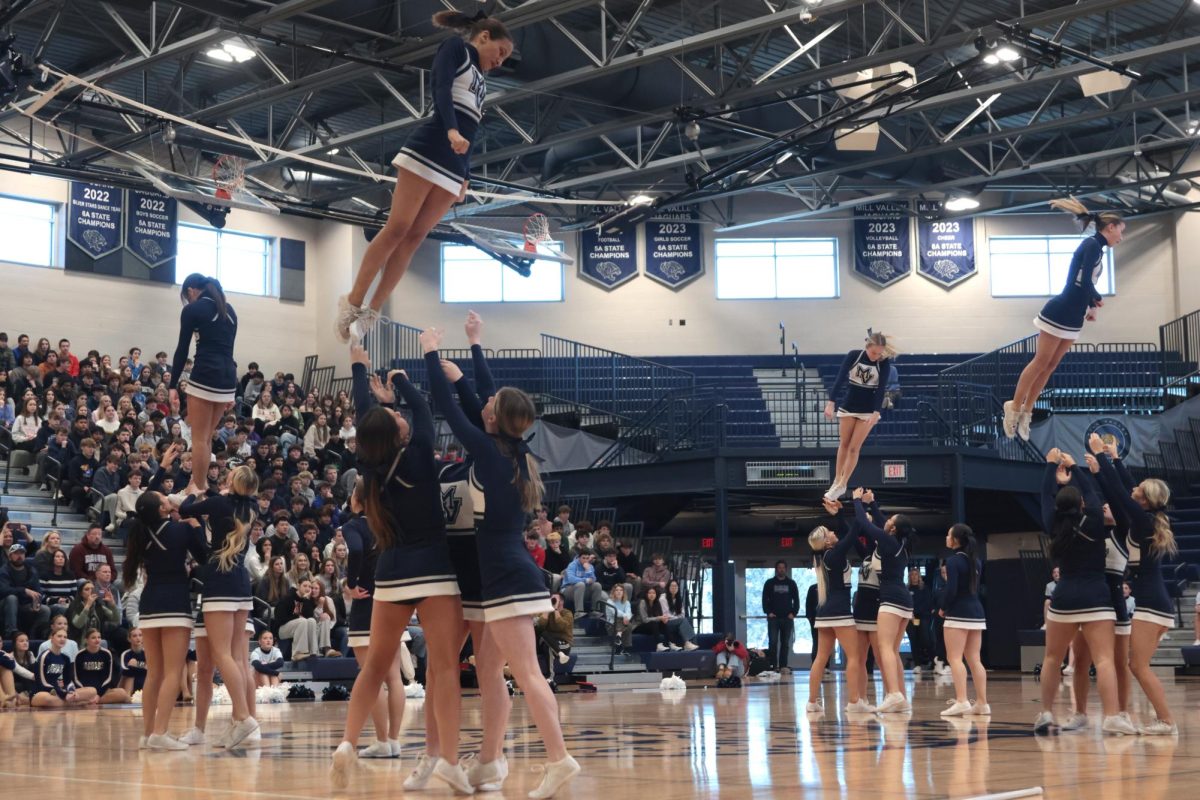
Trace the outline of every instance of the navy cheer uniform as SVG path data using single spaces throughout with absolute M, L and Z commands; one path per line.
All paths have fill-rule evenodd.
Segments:
M 68 693 L 76 688 L 73 662 L 65 653 L 55 654 L 50 648 L 40 654 L 35 663 L 34 673 L 36 686 L 35 693 L 45 692 L 53 694 L 61 699 L 65 699 Z
M 470 171 L 470 152 L 460 155 L 452 151 L 447 132 L 453 128 L 473 145 L 482 116 L 486 89 L 485 77 L 479 66 L 479 55 L 475 47 L 460 37 L 453 36 L 439 46 L 433 63 L 432 80 L 435 114 L 414 132 L 393 160 L 393 165 L 412 173 L 457 197 Z
M 1081 476 L 1076 465 L 1072 482 L 1080 489 L 1084 498 L 1084 516 L 1071 537 L 1064 554 L 1059 557 L 1060 578 L 1054 590 L 1045 619 L 1058 623 L 1075 624 L 1096 621 L 1114 621 L 1115 616 L 1105 578 L 1105 532 L 1101 500 L 1091 481 Z M 1048 536 L 1054 536 L 1055 498 L 1060 488 L 1056 478 L 1057 465 L 1048 462 L 1042 485 L 1042 504 L 1043 526 Z
M 978 596 L 978 584 L 974 590 L 971 587 L 971 570 L 970 557 L 964 552 L 958 549 L 945 561 L 947 577 L 939 599 L 939 606 L 944 614 L 944 627 L 971 630 L 986 630 L 986 620 L 983 608 Z M 978 562 L 975 569 L 980 570 Z
M 139 625 L 142 629 L 173 627 L 192 627 L 193 619 L 190 595 L 190 579 L 186 569 L 188 553 L 201 565 L 209 558 L 202 529 L 186 523 L 165 519 L 149 535 L 142 563 L 146 578 L 139 605 Z
M 256 507 L 254 498 L 230 493 L 213 495 L 202 500 L 190 495 L 179 509 L 180 516 L 194 518 L 207 516 L 210 535 L 210 555 L 207 561 L 201 562 L 200 579 L 204 584 L 202 609 L 211 612 L 232 612 L 253 610 L 253 599 L 250 574 L 244 563 L 245 553 L 249 543 L 236 555 L 232 567 L 227 571 L 220 569 L 219 554 L 224 546 L 226 538 L 236 530 L 238 518 L 247 525 L 251 524 Z
M 853 600 L 853 614 L 857 630 L 870 633 L 877 630 L 877 619 L 879 607 L 879 579 L 882 566 L 877 547 L 868 537 L 852 528 L 851 535 L 855 543 L 855 548 L 860 560 L 858 585 Z M 883 518 L 877 503 L 872 502 L 868 509 L 872 519 L 879 520 Z
M 836 404 L 842 393 L 846 393 L 844 402 L 837 406 L 837 416 L 869 419 L 875 412 L 881 412 L 886 394 L 886 381 L 892 360 L 885 358 L 872 362 L 865 349 L 850 351 L 844 360 L 829 394 L 829 400 Z
M 823 551 L 818 559 L 823 572 L 825 600 L 817 607 L 815 628 L 855 627 L 855 621 L 851 609 L 850 588 L 852 573 L 847 557 L 849 549 L 854 545 L 856 537 L 840 530 L 841 537 L 834 546 Z
M 459 589 L 447 549 L 445 518 L 442 508 L 440 487 L 433 452 L 436 437 L 432 413 L 418 390 L 401 374 L 393 377 L 393 388 L 406 402 L 412 412 L 410 441 L 395 456 L 390 465 L 376 466 L 381 501 L 397 528 L 392 532 L 393 545 L 379 552 L 375 580 L 374 600 L 414 604 L 428 597 L 458 595 Z M 353 387 L 359 427 L 364 414 L 375 404 L 371 394 L 365 365 L 353 364 Z M 360 461 L 359 470 L 373 469 Z
M 1132 619 L 1153 623 L 1169 629 L 1175 626 L 1175 608 L 1167 591 L 1160 564 L 1162 555 L 1152 546 L 1156 514 L 1143 508 L 1131 496 L 1117 470 L 1104 452 L 1095 457 L 1100 465 L 1099 479 L 1118 525 L 1118 530 L 1128 530 L 1128 561 L 1131 571 L 1131 588 L 1137 604 Z
M 133 678 L 133 691 L 140 691 L 144 688 L 147 672 L 147 664 L 144 650 L 135 652 L 131 649 L 124 651 L 121 657 L 121 667 L 123 676 Z
M 365 516 L 356 516 L 345 522 L 341 528 L 348 552 L 345 578 L 347 587 L 351 589 L 359 587 L 371 594 L 375 589 L 375 578 L 379 555 L 378 545 Z M 351 647 L 369 646 L 373 597 L 353 599 L 348 617 L 348 642 Z
M 908 557 L 906 550 L 897 537 L 893 536 L 871 522 L 868 518 L 861 500 L 854 500 L 855 514 L 858 532 L 866 534 L 875 544 L 880 560 L 880 614 L 887 613 L 907 619 L 913 617 L 913 603 L 911 593 L 906 584 Z
M 1072 258 L 1066 284 L 1062 292 L 1048 301 L 1033 322 L 1036 328 L 1061 339 L 1074 340 L 1080 335 L 1088 310 L 1103 298 L 1094 285 L 1104 269 L 1104 249 L 1107 245 L 1107 241 L 1100 232 L 1081 241 Z
M 110 651 L 102 647 L 94 653 L 90 652 L 86 648 L 79 651 L 76 657 L 74 667 L 76 680 L 80 686 L 94 688 L 98 695 L 102 696 L 110 689 L 118 687 L 120 676 L 115 660 Z
M 442 371 L 438 354 L 435 350 L 425 356 L 433 396 L 455 435 L 475 460 L 471 476 L 486 498 L 486 507 L 475 538 L 482 572 L 484 621 L 491 622 L 513 617 L 551 613 L 553 609 L 542 571 L 530 557 L 523 540 L 526 515 L 520 493 L 514 483 L 514 470 L 520 468 L 514 457 L 503 454 L 493 436 L 479 429 L 452 400 L 449 384 Z M 518 458 L 523 458 L 523 443 L 513 439 L 512 444 Z
M 228 403 L 233 401 L 237 387 L 236 363 L 232 357 L 237 330 L 237 317 L 232 306 L 227 305 L 225 315 L 220 314 L 215 302 L 209 296 L 202 296 L 195 301 L 184 306 L 181 315 L 179 340 L 172 363 L 170 389 L 177 389 L 188 354 L 190 341 L 195 333 L 196 345 L 192 368 L 188 381 L 187 394 L 215 403 Z
M 468 621 L 484 622 L 483 600 L 478 548 L 475 541 L 476 527 L 483 518 L 486 502 L 482 488 L 473 474 L 474 459 L 469 452 L 463 461 L 444 465 L 439 473 L 443 508 L 446 518 L 448 548 L 460 588 L 463 618 Z M 482 407 L 495 392 L 495 385 L 481 345 L 471 345 L 475 382 L 475 388 L 465 376 L 455 383 L 455 388 L 463 414 L 480 430 L 484 430 L 482 419 Z

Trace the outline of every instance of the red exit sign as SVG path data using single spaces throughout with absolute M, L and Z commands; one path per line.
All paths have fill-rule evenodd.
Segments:
M 789 549 L 794 547 L 794 538 L 789 536 L 785 536 L 780 538 L 779 543 L 780 548 Z
M 908 465 L 906 460 L 882 461 L 882 480 L 886 483 L 902 483 L 907 482 L 908 474 Z
M 712 537 L 705 537 L 701 539 L 701 548 L 705 550 L 709 550 L 714 549 L 715 545 L 715 539 Z

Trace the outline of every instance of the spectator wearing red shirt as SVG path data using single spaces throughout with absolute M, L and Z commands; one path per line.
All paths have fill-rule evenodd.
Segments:
M 741 677 L 745 675 L 747 666 L 749 662 L 749 654 L 747 649 L 741 642 L 736 640 L 734 632 L 727 632 L 723 640 L 719 642 L 712 649 L 717 655 L 717 671 L 716 676 L 718 680 L 730 677 Z
M 65 365 L 69 374 L 73 377 L 78 377 L 80 372 L 80 363 L 78 358 L 70 352 L 70 341 L 64 338 L 59 341 L 58 361 L 60 365 Z
M 539 542 L 539 536 L 537 530 L 532 528 L 525 533 L 525 546 L 530 553 L 533 559 L 539 568 L 544 568 L 546 556 L 546 552 Z
M 107 563 L 112 569 L 115 575 L 115 562 L 111 550 L 102 542 L 103 530 L 101 525 L 93 523 L 89 528 L 83 540 L 76 544 L 72 549 L 69 556 L 69 562 L 71 570 L 76 576 L 91 580 L 95 578 L 95 571 L 102 564 Z

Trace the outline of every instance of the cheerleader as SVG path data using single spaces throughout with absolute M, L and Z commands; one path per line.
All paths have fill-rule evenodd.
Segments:
M 179 741 L 190 746 L 206 744 L 205 730 L 212 700 L 216 670 L 214 665 L 213 650 L 209 643 L 204 617 L 202 591 L 201 585 L 200 609 L 196 612 L 193 631 L 194 649 L 188 653 L 189 664 L 194 663 L 191 682 L 185 679 L 185 685 L 194 681 L 195 688 L 194 697 L 194 726 L 178 737 Z M 251 668 L 247 659 L 243 691 L 245 695 L 249 716 L 256 718 L 256 687 Z M 261 741 L 261 731 L 256 729 L 243 742 L 243 747 Z M 248 639 L 255 634 L 254 621 L 247 619 L 245 630 Z M 212 743 L 214 747 L 225 748 L 225 735 Z M 185 702 L 187 690 L 190 686 L 185 686 Z
M 1105 577 L 1116 620 L 1114 632 L 1114 662 L 1117 680 L 1118 714 L 1132 725 L 1128 711 L 1130 687 L 1129 648 L 1131 629 L 1131 615 L 1126 603 L 1123 589 L 1128 557 L 1126 541 L 1128 522 L 1124 514 L 1106 502 L 1103 507 L 1105 529 L 1107 533 L 1105 541 Z M 1071 645 L 1072 658 L 1078 661 L 1080 668 L 1072 671 L 1072 689 L 1076 711 L 1060 726 L 1063 731 L 1078 730 L 1088 725 L 1086 713 L 1091 681 L 1087 667 L 1093 661 L 1083 634 L 1077 634 Z M 1115 447 L 1110 447 L 1109 452 L 1126 491 L 1132 491 L 1133 482 L 1129 474 L 1116 458 Z M 1099 463 L 1090 452 L 1085 457 L 1092 479 L 1099 473 Z
M 236 363 L 232 357 L 237 330 L 237 317 L 232 307 L 227 304 L 220 283 L 215 279 L 194 272 L 185 278 L 181 288 L 181 296 L 185 304 L 181 314 L 180 335 L 172 364 L 170 389 L 172 402 L 179 401 L 178 389 L 193 335 L 196 339 L 196 349 L 187 385 L 187 422 L 192 431 L 193 467 L 191 482 L 174 500 L 189 494 L 203 494 L 208 488 L 208 469 L 212 456 L 212 438 L 227 406 L 233 402 L 237 384 Z
M 863 348 L 850 351 L 841 365 L 824 410 L 825 417 L 831 420 L 837 417 L 839 424 L 839 443 L 834 481 L 825 495 L 827 499 L 836 500 L 844 494 L 857 464 L 863 443 L 880 418 L 886 391 L 887 378 L 891 364 L 897 352 L 885 335 L 869 330 Z M 836 403 L 844 390 L 846 394 L 845 400 L 840 406 Z
M 1097 476 L 1114 514 L 1120 514 L 1128 531 L 1129 564 L 1133 574 L 1131 586 L 1138 603 L 1132 618 L 1130 644 L 1130 669 L 1155 710 L 1156 721 L 1137 730 L 1143 735 L 1174 735 L 1178 731 L 1160 681 L 1151 668 L 1150 662 L 1162 638 L 1174 625 L 1174 609 L 1166 589 L 1160 564 L 1163 556 L 1174 556 L 1178 550 L 1165 510 L 1170 498 L 1170 488 L 1160 479 L 1148 479 L 1128 490 L 1109 458 L 1102 439 L 1093 432 L 1088 444 L 1098 464 Z
M 853 600 L 853 614 L 859 642 L 858 652 L 861 668 L 858 673 L 860 681 L 858 694 L 860 699 L 858 706 L 849 710 L 869 713 L 877 710 L 868 700 L 867 660 L 870 652 L 879 653 L 878 625 L 880 572 L 882 567 L 878 549 L 873 542 L 864 534 L 854 531 L 855 548 L 860 560 L 858 585 Z M 869 515 L 876 524 L 883 524 L 886 520 L 880 509 L 872 490 L 867 489 L 862 496 Z
M 986 618 L 978 596 L 980 576 L 980 564 L 977 554 L 977 544 L 972 530 L 967 524 L 957 523 L 948 529 L 945 544 L 953 553 L 946 561 L 946 582 L 938 600 L 939 614 L 944 620 L 943 630 L 948 661 L 955 686 L 955 701 L 940 714 L 946 717 L 969 715 L 990 715 L 990 706 L 987 701 L 987 675 L 980 657 L 982 634 L 986 627 Z M 967 667 L 969 667 L 976 691 L 976 701 L 973 706 L 967 699 Z
M 458 32 L 440 44 L 434 60 L 432 81 L 435 113 L 427 123 L 416 130 L 392 162 L 398 172 L 392 206 L 385 225 L 370 243 L 349 294 L 339 298 L 335 332 L 342 342 L 366 335 L 378 321 L 383 304 L 407 270 L 412 257 L 431 229 L 445 216 L 455 202 L 464 199 L 469 180 L 470 154 L 482 118 L 486 87 L 484 74 L 499 67 L 513 52 L 512 37 L 502 22 L 481 12 L 472 17 L 455 11 L 441 11 L 433 16 L 433 25 Z M 368 291 L 379 273 L 383 271 L 369 305 L 365 305 Z
M 905 694 L 903 665 L 898 651 L 904 638 L 907 622 L 912 616 L 913 607 L 911 594 L 906 584 L 909 541 L 916 532 L 911 522 L 902 515 L 894 515 L 886 520 L 882 528 L 876 526 L 868 517 L 862 501 L 865 490 L 860 487 L 853 494 L 857 532 L 864 534 L 874 542 L 880 556 L 880 604 L 877 618 L 879 647 L 876 656 L 883 677 L 885 692 L 884 701 L 877 706 L 878 713 L 902 713 L 911 711 L 911 705 Z
M 111 651 L 102 647 L 101 634 L 98 629 L 92 628 L 85 633 L 85 646 L 77 653 L 74 663 L 76 681 L 81 686 L 90 687 L 96 691 L 98 704 L 121 704 L 130 702 L 130 695 L 119 686 L 120 678 L 119 670 Z M 186 745 L 181 747 L 172 749 L 186 749 Z
M 864 669 L 858 654 L 860 644 L 850 601 L 851 568 L 846 557 L 857 538 L 843 531 L 840 539 L 834 531 L 824 526 L 818 526 L 809 534 L 808 541 L 813 553 L 813 564 L 818 590 L 818 604 L 815 626 L 818 637 L 817 655 L 810 669 L 807 712 L 819 713 L 824 710 L 820 695 L 820 689 L 828 660 L 839 643 L 845 652 L 847 693 L 851 699 L 846 708 L 846 712 L 859 711 L 864 704 L 860 691 L 863 681 L 858 673 Z M 823 504 L 837 526 L 840 506 L 836 501 L 826 499 Z
M 187 750 L 186 745 L 167 735 L 168 724 L 180 689 L 180 679 L 185 663 L 192 624 L 189 577 L 186 568 L 188 555 L 201 564 L 208 558 L 208 549 L 198 525 L 172 521 L 172 505 L 159 492 L 147 491 L 138 498 L 129 528 L 123 572 L 124 585 L 134 586 L 143 570 L 146 578 L 139 605 L 139 626 L 142 631 L 142 658 L 147 670 L 142 698 L 143 720 L 142 745 L 153 750 Z
M 401 638 L 415 609 L 419 609 L 427 635 L 431 680 L 430 693 L 441 752 L 430 774 L 462 794 L 474 792 L 457 758 L 461 693 L 457 678 L 461 623 L 459 591 L 447 548 L 440 488 L 433 452 L 436 435 L 432 413 L 420 393 L 401 371 L 394 374 L 393 386 L 408 404 L 413 416 L 411 426 L 399 413 L 374 405 L 366 378 L 370 363 L 365 350 L 356 344 L 351 350 L 358 442 L 357 459 L 363 482 L 363 504 L 368 525 L 380 550 L 373 594 L 368 657 L 352 692 L 343 738 L 332 757 L 331 780 L 340 789 L 348 784 L 357 738 L 401 647 Z M 393 699 L 403 703 L 403 692 L 392 692 Z M 434 369 L 441 378 L 440 365 L 434 362 Z
M 47 648 L 39 654 L 34 666 L 35 686 L 30 705 L 35 708 L 58 708 L 94 704 L 98 703 L 98 696 L 96 690 L 90 687 L 76 686 L 73 661 L 62 651 L 68 640 L 67 632 L 64 628 L 52 632 Z
M 487 432 L 479 430 L 451 399 L 449 383 L 442 372 L 437 350 L 443 334 L 439 330 L 428 329 L 419 334 L 434 398 L 454 433 L 474 459 L 473 481 L 482 487 L 486 508 L 476 538 L 480 564 L 489 565 L 483 576 L 484 632 L 477 654 L 477 669 L 500 670 L 506 661 L 524 691 L 532 715 L 550 758 L 541 785 L 529 794 L 529 798 L 551 798 L 581 770 L 577 762 L 567 753 L 557 714 L 556 700 L 538 667 L 531 616 L 553 610 L 541 571 L 527 553 L 523 541 L 525 516 L 540 505 L 542 488 L 535 460 L 522 437 L 537 417 L 532 400 L 520 390 L 505 386 L 484 406 L 482 418 Z M 499 760 L 507 720 L 499 713 L 486 718 L 481 760 L 485 766 Z
M 1033 408 L 1042 391 L 1059 364 L 1081 332 L 1085 321 L 1096 320 L 1096 309 L 1103 306 L 1103 298 L 1094 285 L 1104 269 L 1104 247 L 1112 248 L 1122 242 L 1125 224 L 1120 214 L 1110 212 L 1092 213 L 1075 198 L 1051 201 L 1052 207 L 1075 215 L 1082 228 L 1094 225 L 1095 234 L 1083 240 L 1073 255 L 1064 289 L 1046 303 L 1033 322 L 1039 333 L 1034 357 L 1021 373 L 1012 400 L 1004 402 L 1003 430 L 1008 439 L 1018 435 L 1025 440 L 1029 439 Z
M 144 648 L 144 635 L 140 627 L 133 627 L 129 633 L 129 649 L 125 650 L 120 657 L 121 679 L 121 687 L 132 696 L 136 692 L 143 691 L 147 675 L 147 663 Z M 186 702 L 189 693 L 185 690 L 184 697 Z M 185 681 L 184 688 L 190 688 Z
M 363 482 L 358 480 L 348 502 L 354 516 L 340 527 L 348 549 L 348 563 L 342 594 L 351 607 L 348 616 L 349 638 L 348 642 L 360 667 L 365 669 L 370 651 L 370 634 L 373 604 L 372 593 L 374 589 L 379 550 L 363 512 Z M 398 648 L 384 679 L 387 689 L 386 697 L 381 692 L 371 714 L 376 732 L 376 742 L 359 752 L 359 758 L 398 758 L 400 754 L 399 734 L 403 717 L 405 695 L 400 666 L 400 651 Z
M 250 467 L 242 465 L 230 472 L 228 489 L 199 501 L 195 496 L 186 498 L 178 512 L 185 518 L 207 517 L 211 536 L 211 554 L 200 570 L 204 588 L 201 607 L 206 638 L 212 660 L 228 691 L 232 708 L 232 723 L 217 746 L 235 748 L 259 729 L 248 695 L 252 696 L 253 678 L 249 664 L 248 617 L 253 605 L 249 573 L 243 561 L 249 541 L 249 529 L 256 516 L 255 496 L 258 490 L 258 477 Z
M 1059 667 L 1076 632 L 1081 631 L 1096 667 L 1098 688 L 1104 713 L 1102 730 L 1109 735 L 1134 735 L 1138 731 L 1118 713 L 1115 669 L 1113 660 L 1114 614 L 1104 576 L 1105 530 L 1100 498 L 1089 481 L 1078 475 L 1073 458 L 1054 447 L 1047 455 L 1047 465 L 1042 487 L 1043 528 L 1051 539 L 1050 553 L 1060 566 L 1060 579 L 1053 593 L 1046 617 L 1044 662 L 1041 672 L 1041 699 L 1043 708 L 1034 721 L 1034 733 L 1049 733 L 1057 727 L 1051 708 L 1061 681 Z

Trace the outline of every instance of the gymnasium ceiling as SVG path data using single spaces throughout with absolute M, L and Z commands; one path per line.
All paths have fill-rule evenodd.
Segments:
M 827 143 L 731 176 L 705 193 L 702 213 L 729 223 L 745 197 L 783 217 L 836 213 L 865 200 L 983 192 L 981 214 L 1044 208 L 1046 199 L 1068 192 L 1147 214 L 1178 210 L 1200 200 L 1194 119 L 1200 119 L 1193 51 L 1200 45 L 1200 0 L 986 0 L 499 0 L 485 6 L 511 26 L 518 52 L 490 78 L 486 117 L 472 162 L 475 177 L 584 198 L 628 199 L 644 192 L 658 197 L 687 188 L 687 174 L 703 175 L 842 103 L 829 79 L 898 61 L 912 65 L 919 80 L 975 54 L 976 36 L 998 37 L 997 21 L 1020 21 L 1037 35 L 1100 59 L 1117 61 L 1143 75 L 1122 90 L 1086 98 L 1076 78 L 1097 68 L 1068 54 L 1052 64 L 1025 57 L 970 76 L 969 82 L 883 118 L 877 150 L 849 153 Z M 140 102 L 245 139 L 237 144 L 176 124 L 172 144 L 154 114 L 120 113 L 105 96 L 74 90 L 61 93 L 36 114 L 58 126 L 53 131 L 8 107 L 0 110 L 0 164 L 67 176 L 129 168 L 121 153 L 135 153 L 177 171 L 206 176 L 221 152 L 249 158 L 253 191 L 316 212 L 369 215 L 388 204 L 389 184 L 299 160 L 296 155 L 367 173 L 390 173 L 389 160 L 431 107 L 427 69 L 445 32 L 432 29 L 430 16 L 451 2 L 357 0 L 0 0 L 0 16 L 15 36 L 14 51 Z M 487 217 L 524 216 L 531 207 L 504 201 L 471 201 L 456 212 Z M 206 52 L 232 39 L 257 54 L 245 63 L 222 63 Z M 565 219 L 579 217 L 580 208 L 549 203 L 537 208 Z M 28 109 L 49 77 L 16 95 L 16 106 Z M 691 137 L 681 107 L 704 117 Z M 456 7 L 474 12 L 480 4 L 457 0 Z M 289 154 L 262 151 L 264 143 Z

